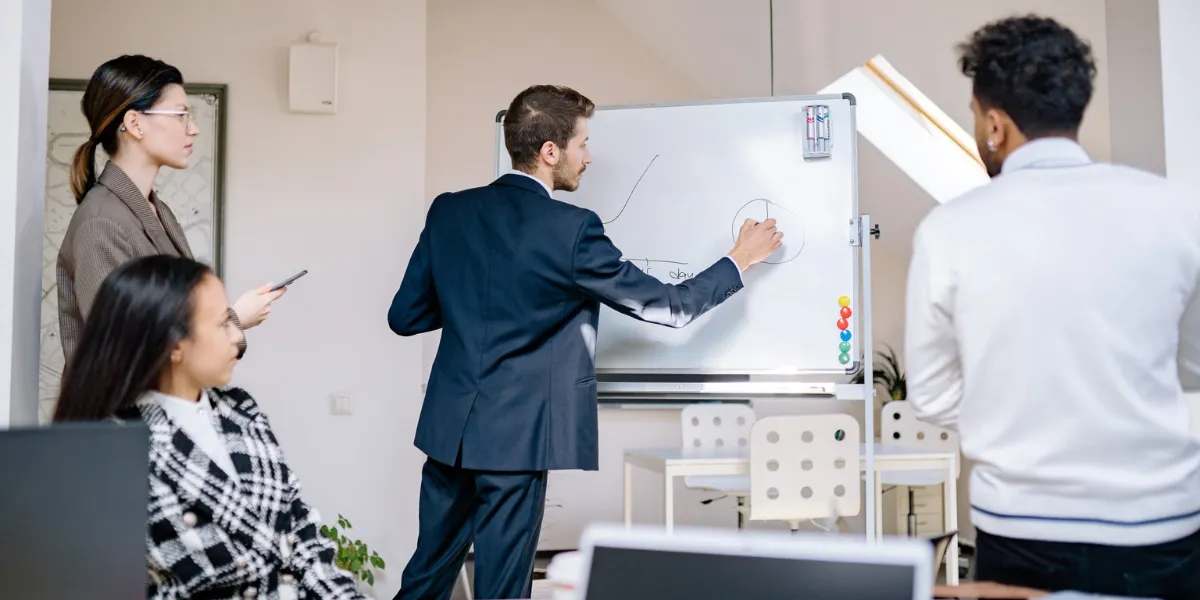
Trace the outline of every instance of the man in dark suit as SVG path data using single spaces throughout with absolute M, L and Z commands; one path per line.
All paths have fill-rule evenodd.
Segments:
M 390 329 L 404 337 L 442 328 L 442 335 L 417 428 L 415 444 L 427 455 L 420 495 L 420 529 L 417 549 L 404 571 L 398 599 L 447 599 L 472 542 L 475 546 L 475 591 L 478 598 L 528 598 L 545 500 L 548 469 L 598 470 L 597 405 L 594 353 L 600 302 L 632 318 L 681 328 L 742 289 L 741 271 L 769 256 L 782 242 L 773 220 L 745 223 L 731 252 L 693 278 L 675 285 L 663 283 L 622 259 L 595 212 L 551 199 L 551 189 L 575 191 L 591 158 L 586 144 L 594 103 L 572 89 L 556 86 L 533 86 L 517 96 L 504 116 L 504 137 L 515 170 L 484 187 L 439 195 L 430 206 L 425 225 L 388 314 Z

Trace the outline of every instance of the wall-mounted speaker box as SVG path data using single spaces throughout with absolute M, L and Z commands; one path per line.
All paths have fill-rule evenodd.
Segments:
M 290 46 L 289 61 L 289 110 L 296 113 L 335 114 L 337 107 L 337 45 L 328 43 L 295 43 Z

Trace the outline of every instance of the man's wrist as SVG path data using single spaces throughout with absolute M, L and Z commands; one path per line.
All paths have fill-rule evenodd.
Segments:
M 740 272 L 744 272 L 750 267 L 750 260 L 741 252 L 736 248 L 730 251 L 727 255 L 735 264 L 738 268 Z

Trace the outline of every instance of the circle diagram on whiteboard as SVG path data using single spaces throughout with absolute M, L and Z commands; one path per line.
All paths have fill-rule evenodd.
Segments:
M 805 243 L 805 233 L 800 217 L 783 206 L 766 199 L 758 198 L 748 202 L 739 209 L 733 220 L 732 229 L 733 238 L 736 243 L 740 228 L 746 219 L 751 219 L 759 223 L 771 217 L 775 219 L 778 230 L 784 233 L 781 247 L 777 250 L 763 262 L 767 264 L 782 264 L 792 261 L 800 255 Z

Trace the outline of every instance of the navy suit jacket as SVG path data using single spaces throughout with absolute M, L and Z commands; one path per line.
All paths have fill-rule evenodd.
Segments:
M 435 461 L 468 469 L 499 471 L 536 471 L 556 469 L 598 470 L 597 391 L 594 358 L 600 302 L 636 319 L 680 328 L 735 294 L 743 286 L 736 263 L 726 257 L 681 284 L 664 284 L 627 261 L 605 234 L 602 222 L 595 212 L 553 199 L 537 180 L 518 174 L 507 174 L 485 187 L 438 195 L 429 209 L 426 222 L 388 314 L 390 329 L 403 336 L 443 329 L 417 428 L 415 445 Z

